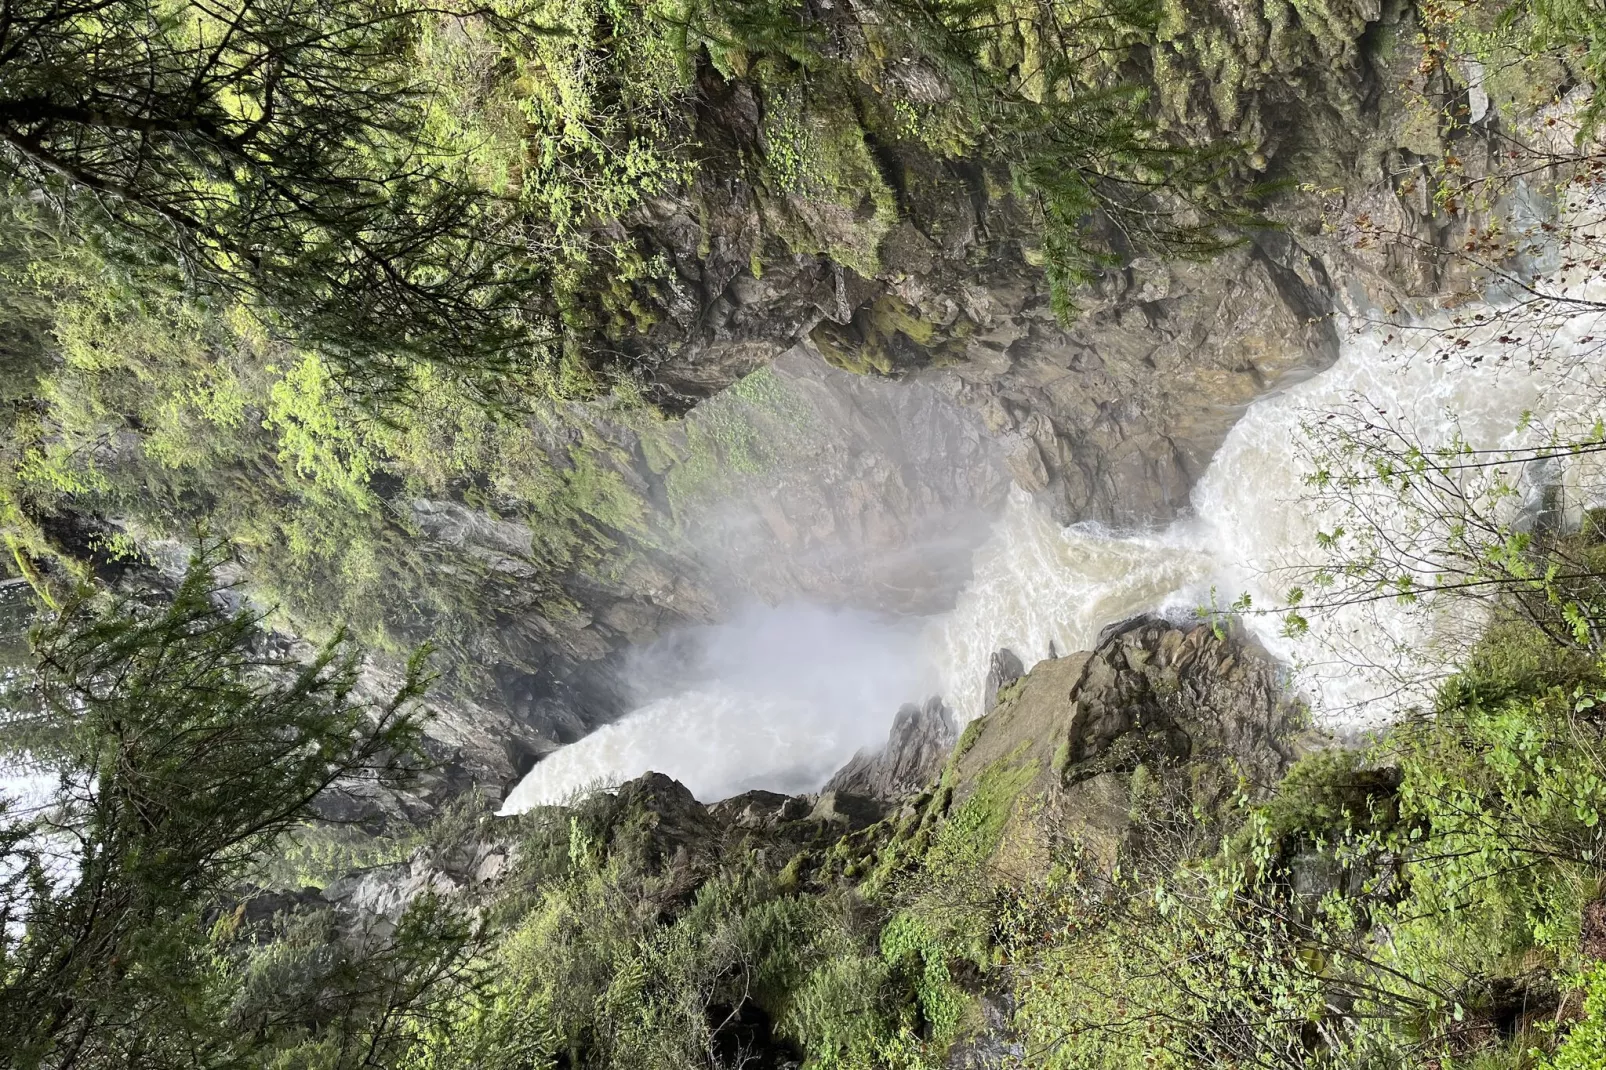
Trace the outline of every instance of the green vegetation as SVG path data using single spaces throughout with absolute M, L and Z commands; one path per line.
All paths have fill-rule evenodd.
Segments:
M 426 995 L 461 966 L 471 927 L 427 896 L 393 933 L 345 946 L 334 939 L 331 916 L 247 922 L 238 884 L 335 781 L 393 784 L 416 763 L 417 699 L 426 681 L 416 659 L 401 692 L 375 703 L 357 698 L 355 654 L 338 638 L 305 664 L 253 651 L 259 633 L 255 616 L 219 609 L 208 560 L 202 559 L 169 599 L 80 602 L 70 607 L 36 637 L 32 712 L 12 716 L 6 743 L 59 782 L 48 802 L 25 809 L 8 801 L 3 817 L 5 868 L 0 887 L 0 1011 L 6 1065 L 64 1067 L 300 1065 L 357 1066 L 385 1056 Z
M 569 871 L 543 881 L 520 899 L 519 918 L 499 941 L 493 960 L 496 982 L 473 996 L 463 1011 L 424 1039 L 419 1063 L 430 1067 L 547 1065 L 565 1058 L 571 1065 L 633 1067 L 736 1065 L 758 1044 L 789 1043 L 821 1054 L 820 1065 L 852 1065 L 897 1025 L 900 1009 L 888 1004 L 884 965 L 862 948 L 863 939 L 831 900 L 781 891 L 771 876 L 735 865 L 704 882 L 671 920 L 659 921 L 648 905 L 661 885 L 632 876 L 617 863 L 597 860 L 577 832 Z
M 0 192 L 8 202 L 39 206 L 63 244 L 93 248 L 104 269 L 140 295 L 182 292 L 203 307 L 242 310 L 271 332 L 318 348 L 351 390 L 378 397 L 405 391 L 414 361 L 477 377 L 525 362 L 536 339 L 520 310 L 529 278 L 508 213 L 462 174 L 452 153 L 429 137 L 435 104 L 427 72 L 407 60 L 426 28 L 452 16 L 438 9 L 352 2 L 331 6 L 300 2 L 208 4 L 127 2 L 21 3 L 10 6 L 0 35 Z M 494 16 L 478 20 L 515 35 L 528 28 L 516 19 Z
M 767 368 L 761 368 L 731 385 L 718 396 L 702 404 L 679 423 L 648 426 L 641 437 L 654 470 L 663 473 L 676 523 L 682 522 L 685 507 L 691 502 L 728 492 L 729 478 L 765 473 L 781 465 L 801 447 L 805 431 L 818 416 L 812 406 Z
M 461 806 L 428 833 L 372 838 L 303 824 L 312 795 L 337 776 L 405 774 L 417 684 L 378 707 L 350 700 L 352 664 L 332 648 L 306 667 L 253 655 L 254 618 L 214 609 L 205 572 L 195 571 L 171 603 L 77 606 L 38 638 L 43 707 L 28 724 L 29 752 L 67 777 L 62 809 L 7 818 L 9 918 L 0 997 L 18 1065 L 127 1065 L 121 1054 L 186 1052 L 186 1065 L 346 1066 L 360 1044 L 364 1065 L 717 1067 L 795 1058 L 810 1067 L 933 1067 L 988 1033 L 1022 1045 L 1042 1067 L 1446 1067 L 1576 1070 L 1605 1058 L 1601 964 L 1605 949 L 1606 684 L 1596 660 L 1567 649 L 1518 611 L 1499 621 L 1425 714 L 1397 725 L 1363 749 L 1319 751 L 1296 764 L 1270 793 L 1241 786 L 1213 810 L 1193 768 L 1140 765 L 1125 773 L 1131 821 L 1113 857 L 1081 838 L 1024 745 L 963 778 L 959 753 L 934 788 L 879 824 L 843 838 L 810 821 L 745 832 L 719 825 L 679 787 L 661 779 L 501 823 Z M 413 901 L 398 927 L 355 941 L 315 899 L 265 921 L 237 906 L 244 880 L 291 886 L 326 882 L 348 866 L 472 856 L 474 843 L 492 843 L 512 861 L 491 891 L 463 894 L 479 925 L 431 894 Z M 59 827 L 81 829 L 73 884 L 51 883 Z
M 1541 1065 L 1582 1010 L 1567 993 L 1592 969 L 1593 943 L 1580 940 L 1580 918 L 1602 889 L 1597 820 L 1602 737 L 1590 710 L 1595 681 L 1552 676 L 1523 688 L 1479 665 L 1449 685 L 1435 716 L 1402 724 L 1365 752 L 1319 756 L 1294 769 L 1274 799 L 1245 810 L 1238 830 L 1214 854 L 1173 865 L 1155 893 L 1136 883 L 1099 899 L 1110 917 L 1057 952 L 1023 1009 L 1034 1035 L 1055 1046 L 1063 1065 L 1119 1065 L 1123 1051 L 1180 1066 L 1251 1060 L 1264 1065 Z M 1105 1003 L 1090 1014 L 1069 997 L 1085 990 Z M 1561 1049 L 1586 1050 L 1589 1026 Z
M 1203 149 L 1164 134 L 1120 56 L 1139 53 L 1157 22 L 1145 4 L 885 4 L 885 10 L 765 3 L 546 0 L 475 7 L 283 3 L 126 3 L 23 4 L 0 23 L 0 322 L 7 402 L 0 416 L 0 524 L 9 550 L 4 567 L 57 603 L 100 562 L 194 544 L 199 535 L 228 540 L 248 572 L 251 597 L 284 628 L 320 640 L 347 626 L 371 650 L 395 659 L 425 640 L 443 650 L 448 679 L 468 684 L 487 658 L 468 652 L 502 616 L 526 614 L 535 632 L 590 651 L 579 605 L 673 537 L 672 513 L 727 466 L 754 471 L 774 449 L 714 413 L 678 431 L 650 403 L 667 395 L 652 370 L 696 332 L 687 264 L 719 240 L 760 275 L 768 262 L 821 253 L 863 277 L 879 271 L 883 237 L 915 210 L 911 164 L 974 166 L 1038 250 L 1062 310 L 1080 279 L 1141 247 L 1193 257 L 1221 247 L 1241 219 L 1216 181 L 1236 147 Z M 899 346 L 946 360 L 968 331 L 966 319 L 938 334 L 912 310 L 888 298 L 875 303 L 872 335 L 837 361 L 861 371 L 897 371 Z M 528 543 L 490 560 L 434 537 L 416 502 L 529 529 Z M 697 245 L 658 226 L 666 211 L 698 219 Z M 492 660 L 522 673 L 535 666 L 508 641 Z M 657 474 L 670 502 L 645 485 Z
M 58 284 L 53 334 L 60 362 L 38 386 L 43 403 L 12 410 L 3 492 L 14 559 L 32 571 L 48 564 L 78 565 L 86 550 L 50 538 L 49 521 L 64 514 L 122 518 L 123 532 L 135 546 L 160 538 L 194 541 L 198 531 L 225 537 L 250 564 L 254 598 L 282 611 L 281 623 L 318 640 L 347 625 L 367 647 L 400 656 L 426 639 L 455 654 L 466 636 L 495 606 L 521 602 L 561 618 L 566 600 L 554 577 L 571 568 L 604 568 L 603 556 L 628 535 L 644 536 L 643 507 L 607 463 L 612 445 L 580 425 L 567 443 L 549 433 L 555 418 L 486 410 L 468 389 L 430 370 L 418 374 L 422 395 L 404 423 L 376 418 L 345 395 L 319 355 L 274 343 L 251 323 L 211 321 L 177 298 L 130 308 L 106 292 L 68 278 Z M 538 580 L 513 594 L 512 577 L 425 538 L 408 503 L 416 498 L 468 504 L 530 528 L 529 544 L 511 551 Z M 71 570 L 62 570 L 56 597 L 74 583 Z
M 21 1067 L 524 1068 L 677 1067 L 938 1068 L 965 1045 L 1016 1044 L 1026 1066 L 1569 1070 L 1606 1066 L 1606 593 L 1600 516 L 1514 527 L 1515 466 L 1602 449 L 1598 424 L 1490 462 L 1460 443 L 1434 452 L 1371 417 L 1329 422 L 1313 483 L 1337 562 L 1294 587 L 1287 622 L 1367 600 L 1455 598 L 1484 612 L 1475 647 L 1422 711 L 1357 749 L 1307 756 L 1276 786 L 1118 746 L 1087 765 L 985 748 L 985 722 L 969 725 L 940 781 L 866 829 L 807 819 L 739 826 L 649 783 L 503 823 L 465 801 L 429 830 L 319 823 L 311 803 L 336 781 L 387 790 L 418 768 L 423 644 L 440 649 L 457 684 L 500 662 L 530 672 L 583 630 L 576 591 L 608 587 L 725 474 L 764 472 L 811 414 L 762 368 L 679 422 L 654 409 L 654 371 L 686 341 L 688 266 L 719 242 L 754 277 L 792 257 L 827 256 L 850 277 L 881 273 L 885 238 L 918 214 L 922 168 L 956 173 L 1014 221 L 994 238 L 1045 271 L 1054 305 L 1069 316 L 1080 284 L 1139 250 L 1204 257 L 1233 240 L 1272 135 L 1258 94 L 1271 78 L 1314 91 L 1355 56 L 1366 20 L 1343 4 L 1266 4 L 1245 29 L 1198 4 L 1126 2 L 557 0 L 464 9 L 366 3 L 79 1 L 6 5 L 0 20 L 0 516 L 9 562 L 55 614 L 37 638 L 34 701 L 9 706 L 4 748 L 58 778 L 45 808 L 0 808 L 0 1062 Z M 1549 63 L 1548 85 L 1598 79 L 1606 37 L 1595 5 L 1557 2 L 1422 10 L 1429 75 L 1482 56 L 1497 107 L 1530 108 L 1509 71 Z M 953 355 L 969 320 L 940 325 L 889 292 L 813 335 L 834 364 L 880 374 Z M 302 892 L 378 866 L 439 866 L 493 844 L 508 871 L 380 919 Z M 96 567 L 217 539 L 247 565 L 248 591 L 215 591 L 211 549 L 172 593 L 85 594 Z M 1113 785 L 1125 831 L 1093 837 L 1067 811 L 1073 774 Z M 399 694 L 371 701 L 355 690 L 364 654 L 407 662 Z M 265 621 L 319 641 L 306 662 L 265 652 Z M 1557 163 L 1571 182 L 1599 159 L 1577 139 Z M 516 613 L 541 641 L 485 648 Z M 1453 214 L 1461 176 L 1445 158 L 1434 200 Z M 492 530 L 498 551 L 462 552 L 467 523 Z M 1395 542 L 1377 520 L 1400 509 L 1417 541 Z M 1498 235 L 1469 252 L 1481 264 L 1511 248 Z M 698 250 L 665 235 L 694 217 Z M 1411 563 L 1424 553 L 1439 564 L 1430 588 Z M 241 593 L 272 615 L 218 608 Z

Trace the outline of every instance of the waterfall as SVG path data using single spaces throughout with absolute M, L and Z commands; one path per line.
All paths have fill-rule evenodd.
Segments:
M 1349 328 L 1337 363 L 1319 375 L 1258 399 L 1239 420 L 1193 491 L 1190 515 L 1163 529 L 1134 535 L 1085 524 L 1061 528 L 1017 489 L 973 562 L 973 576 L 951 612 L 926 621 L 915 640 L 904 639 L 907 671 L 902 682 L 874 672 L 880 682 L 847 702 L 832 696 L 712 683 L 661 698 L 540 762 L 507 799 L 504 813 L 562 800 L 584 787 L 622 781 L 653 768 L 681 780 L 709 801 L 755 786 L 787 790 L 816 786 L 858 746 L 882 738 L 899 702 L 923 697 L 914 685 L 930 674 L 962 722 L 978 716 L 990 654 L 1008 646 L 1029 666 L 1051 654 L 1087 648 L 1105 625 L 1146 610 L 1192 615 L 1198 608 L 1225 607 L 1247 593 L 1252 608 L 1279 605 L 1286 570 L 1318 562 L 1317 538 L 1323 519 L 1312 506 L 1306 481 L 1314 464 L 1307 424 L 1353 408 L 1384 414 L 1431 447 L 1458 437 L 1475 450 L 1501 450 L 1542 444 L 1548 432 L 1594 424 L 1602 347 L 1590 344 L 1599 316 L 1590 314 L 1553 324 L 1540 361 L 1513 360 L 1510 345 L 1479 336 L 1443 359 L 1428 323 L 1425 334 L 1378 325 Z M 1337 730 L 1360 729 L 1387 721 L 1404 705 L 1422 698 L 1436 671 L 1450 664 L 1477 623 L 1462 604 L 1437 616 L 1431 606 L 1399 606 L 1387 600 L 1314 617 L 1302 638 L 1286 638 L 1276 614 L 1248 614 L 1244 623 L 1292 670 L 1293 684 L 1309 701 L 1317 721 Z M 806 661 L 806 674 L 863 673 L 833 665 L 826 658 Z M 877 706 L 867 704 L 900 682 L 912 688 Z
M 903 701 L 935 691 L 938 681 L 926 657 L 918 620 L 900 620 L 855 610 L 794 604 L 749 607 L 727 622 L 683 635 L 667 652 L 644 651 L 631 674 L 652 680 L 651 690 L 662 692 L 633 712 L 542 759 L 509 796 L 504 812 L 565 800 L 575 793 L 656 770 L 683 782 L 699 799 L 713 800 L 756 787 L 796 793 L 814 790 L 860 748 L 882 743 L 894 712 Z
M 1318 376 L 1260 398 L 1235 425 L 1192 493 L 1190 514 L 1160 532 L 1116 535 L 1090 524 L 1058 528 L 1021 491 L 1014 492 L 990 540 L 976 555 L 974 576 L 952 613 L 933 621 L 928 634 L 945 693 L 962 721 L 978 715 L 991 651 L 1008 646 L 1029 666 L 1051 655 L 1090 647 L 1102 627 L 1146 610 L 1187 617 L 1228 607 L 1246 593 L 1252 608 L 1282 605 L 1281 579 L 1323 563 L 1317 536 L 1323 524 L 1306 483 L 1313 470 L 1306 425 L 1326 415 L 1359 407 L 1414 430 L 1425 451 L 1459 436 L 1473 450 L 1510 450 L 1539 444 L 1550 430 L 1593 424 L 1591 382 L 1600 381 L 1598 354 L 1531 368 L 1500 360 L 1502 347 L 1471 348 L 1449 363 L 1439 360 L 1435 349 L 1404 343 L 1387 327 L 1352 331 L 1334 365 Z M 1245 613 L 1243 622 L 1273 654 L 1293 669 L 1294 685 L 1310 701 L 1317 721 L 1340 731 L 1373 727 L 1422 697 L 1478 622 L 1465 619 L 1471 607 L 1456 605 L 1463 629 L 1445 630 L 1427 609 L 1384 602 L 1313 617 L 1308 635 L 1291 640 L 1278 613 Z M 1575 338 L 1590 328 L 1581 318 L 1563 329 Z M 1372 516 L 1381 525 L 1404 523 L 1398 517 Z
M 953 611 L 930 621 L 925 635 L 929 656 L 938 667 L 942 693 L 962 723 L 980 715 L 984 685 L 993 651 L 1008 647 L 1029 667 L 1050 656 L 1089 648 L 1105 625 L 1161 606 L 1178 591 L 1190 590 L 1212 572 L 1212 557 L 1178 534 L 1178 527 L 1147 534 L 1114 534 L 1096 523 L 1060 527 L 1018 487 L 1011 494 L 989 540 L 975 554 L 972 580 L 960 595 Z

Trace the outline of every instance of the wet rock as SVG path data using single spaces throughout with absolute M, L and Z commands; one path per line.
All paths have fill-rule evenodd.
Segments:
M 1017 1070 L 1028 1066 L 1026 1044 L 1011 1026 L 1016 1002 L 1010 993 L 981 992 L 977 1000 L 981 1016 L 980 1027 L 952 1047 L 947 1054 L 946 1065 L 950 1070 Z
M 309 913 L 328 907 L 319 890 L 311 887 L 292 890 L 267 890 L 241 885 L 233 896 L 225 897 L 205 913 L 204 920 L 209 927 L 222 917 L 232 915 L 238 919 L 241 927 L 237 937 L 259 945 L 268 943 L 277 936 L 280 925 L 285 918 Z
M 712 804 L 708 810 L 716 819 L 736 828 L 753 830 L 770 829 L 781 823 L 802 820 L 813 810 L 807 797 L 786 795 L 763 790 L 755 790 Z
M 1229 760 L 1259 785 L 1274 785 L 1296 756 L 1293 741 L 1303 709 L 1286 688 L 1281 668 L 1236 624 L 1220 631 L 1210 624 L 1179 626 L 1155 617 L 1129 621 L 1104 639 L 1083 666 L 1066 734 L 1067 750 L 1063 773 L 1068 782 L 1099 768 L 1133 763 L 1149 753 L 1160 759 L 1206 757 Z
M 941 769 L 956 740 L 956 729 L 952 714 L 939 697 L 934 696 L 921 705 L 907 704 L 898 711 L 885 746 L 876 752 L 861 750 L 827 782 L 824 792 L 857 795 L 888 802 L 895 801 L 924 787 Z
M 323 899 L 340 907 L 354 916 L 384 918 L 395 924 L 409 904 L 427 891 L 450 894 L 460 891 L 463 886 L 442 871 L 436 871 L 426 865 L 415 866 L 410 863 L 397 863 L 357 871 L 333 881 L 323 889 Z
M 1095 649 L 1040 663 L 983 719 L 969 748 L 956 757 L 956 801 L 963 801 L 985 771 L 999 763 L 1021 770 L 1025 793 L 1043 796 L 1098 857 L 1111 862 L 1133 823 L 1133 812 L 1147 805 L 1198 807 L 1204 813 L 1237 797 L 1240 774 L 1260 790 L 1270 790 L 1298 755 L 1319 743 L 1304 727 L 1303 707 L 1287 692 L 1281 668 L 1237 625 L 1217 629 L 1210 624 L 1180 625 L 1156 617 L 1140 617 L 1107 630 Z
M 697 407 L 670 440 L 690 458 L 723 436 L 751 443 L 740 456 L 730 455 L 728 468 L 695 480 L 671 471 L 678 509 L 703 581 L 729 604 L 757 597 L 770 603 L 800 598 L 879 611 L 924 614 L 946 610 L 970 576 L 970 553 L 983 542 L 1008 493 L 1010 476 L 1003 456 L 976 415 L 929 385 L 858 376 L 830 367 L 802 348 L 781 355 L 761 378 Z
M 990 712 L 995 706 L 999 691 L 1021 678 L 1025 673 L 1025 668 L 1019 657 L 1006 647 L 992 654 L 984 688 L 983 712 Z
M 866 827 L 880 820 L 886 809 L 872 797 L 846 790 L 827 789 L 819 794 L 814 806 L 808 815 L 807 820 L 841 827 L 842 831 L 852 831 Z
M 636 872 L 654 873 L 671 866 L 684 866 L 690 856 L 705 853 L 717 842 L 720 824 L 684 785 L 663 774 L 651 772 L 620 786 L 617 791 L 600 799 L 601 806 L 593 822 L 602 832 L 603 844 L 611 856 L 620 858 Z

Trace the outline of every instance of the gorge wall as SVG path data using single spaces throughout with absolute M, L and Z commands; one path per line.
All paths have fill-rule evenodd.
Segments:
M 539 640 L 560 655 L 531 674 L 533 692 L 678 624 L 719 619 L 746 598 L 811 600 L 902 613 L 930 613 L 950 606 L 1010 482 L 1029 491 L 1059 524 L 1090 520 L 1127 528 L 1163 525 L 1187 507 L 1189 492 L 1238 416 L 1254 397 L 1331 365 L 1339 348 L 1335 315 L 1401 308 L 1465 286 L 1464 267 L 1446 253 L 1481 217 L 1444 212 L 1425 198 L 1430 161 L 1452 137 L 1470 169 L 1490 152 L 1498 109 L 1456 132 L 1437 126 L 1433 110 L 1470 92 L 1453 63 L 1419 78 L 1418 16 L 1407 4 L 1353 4 L 1314 25 L 1290 8 L 1271 21 L 1241 10 L 1195 5 L 1173 12 L 1173 35 L 1146 57 L 1166 119 L 1201 135 L 1247 137 L 1263 178 L 1288 183 L 1269 203 L 1282 227 L 1250 231 L 1240 246 L 1201 263 L 1135 258 L 1077 294 L 1080 311 L 1068 324 L 1055 317 L 1041 263 L 1039 220 L 988 167 L 877 148 L 876 166 L 897 197 L 894 222 L 869 217 L 871 198 L 847 213 L 795 193 L 779 198 L 719 168 L 763 140 L 764 90 L 739 79 L 709 90 L 698 119 L 711 164 L 684 197 L 655 197 L 622 225 L 646 253 L 673 265 L 665 286 L 634 288 L 648 327 L 620 343 L 665 406 L 690 408 L 659 439 L 590 415 L 624 479 L 649 506 L 650 540 L 625 538 L 607 579 L 594 573 L 563 581 L 581 611 Z M 540 709 L 519 709 L 525 747 L 540 752 L 621 709 L 593 692 Z M 1535 86 L 1488 85 L 1497 102 L 1529 106 Z M 530 626 L 516 617 L 501 626 L 515 637 Z
M 597 226 L 650 271 L 599 280 L 565 315 L 594 351 L 609 353 L 630 390 L 560 401 L 522 421 L 523 450 L 500 477 L 456 476 L 421 494 L 384 466 L 370 482 L 388 543 L 400 546 L 385 596 L 363 601 L 376 633 L 373 684 L 392 681 L 400 652 L 427 640 L 441 645 L 434 743 L 461 777 L 501 791 L 540 757 L 624 713 L 640 700 L 626 670 L 629 650 L 691 626 L 727 619 L 747 603 L 799 600 L 905 615 L 948 610 L 1014 484 L 1061 525 L 1086 520 L 1137 530 L 1171 522 L 1237 418 L 1256 396 L 1332 365 L 1340 349 L 1335 314 L 1398 307 L 1464 286 L 1449 250 L 1479 218 L 1432 204 L 1425 178 L 1448 143 L 1471 170 L 1489 153 L 1506 105 L 1529 108 L 1557 79 L 1477 78 L 1453 63 L 1423 67 L 1419 16 L 1410 4 L 1361 0 L 1314 9 L 1301 5 L 1167 4 L 1156 32 L 1096 78 L 1126 78 L 1148 87 L 1160 126 L 1201 143 L 1243 143 L 1222 159 L 1223 182 L 1273 184 L 1261 206 L 1277 226 L 1246 227 L 1237 246 L 1201 261 L 1153 259 L 1111 237 L 1121 260 L 1074 294 L 1075 318 L 1057 318 L 1045 272 L 1041 208 L 994 163 L 878 136 L 866 103 L 889 87 L 939 110 L 951 95 L 941 73 L 916 60 L 874 55 L 828 4 L 819 13 L 831 59 L 859 72 L 810 104 L 810 122 L 830 130 L 832 174 L 767 185 L 745 164 L 769 156 L 798 88 L 756 70 L 702 68 L 690 106 L 697 176 Z M 177 564 L 189 519 L 218 515 L 219 486 L 150 509 L 124 494 L 92 518 Z M 135 426 L 102 443 L 105 470 L 159 498 Z M 989 63 L 1024 72 L 1044 45 L 1038 25 L 1026 18 L 999 30 Z M 289 604 L 283 626 L 315 635 L 335 614 Z M 1451 130 L 1443 109 L 1476 96 L 1480 111 Z M 269 574 L 271 557 L 245 548 L 242 576 Z

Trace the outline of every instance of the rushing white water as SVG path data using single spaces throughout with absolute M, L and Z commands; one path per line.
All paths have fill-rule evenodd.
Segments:
M 941 691 L 960 720 L 968 721 L 981 713 L 985 680 L 993 651 L 1008 647 L 1029 667 L 1046 657 L 1089 648 L 1105 625 L 1160 606 L 1175 592 L 1192 588 L 1212 572 L 1213 558 L 1171 530 L 1146 534 L 1115 535 L 1092 523 L 1058 527 L 1024 490 L 1014 489 L 989 541 L 975 554 L 972 578 L 952 612 L 929 623 L 926 638 L 931 659 L 940 668 Z
M 1158 533 L 1113 535 L 1089 524 L 1058 529 L 1018 490 L 1012 497 L 989 543 L 977 553 L 974 578 L 953 611 L 930 626 L 931 657 L 941 669 L 943 690 L 964 720 L 979 715 L 982 689 L 992 651 L 1009 646 L 1025 663 L 1090 646 L 1103 626 L 1146 610 L 1185 614 L 1228 606 L 1247 592 L 1254 607 L 1281 605 L 1283 578 L 1321 563 L 1317 532 L 1333 520 L 1315 510 L 1305 481 L 1313 469 L 1304 426 L 1323 415 L 1361 407 L 1417 432 L 1424 450 L 1458 436 L 1474 450 L 1505 450 L 1538 443 L 1547 429 L 1585 419 L 1594 394 L 1572 385 L 1600 379 L 1599 361 L 1558 361 L 1537 371 L 1493 360 L 1442 362 L 1397 343 L 1386 329 L 1358 333 L 1345 342 L 1338 363 L 1320 375 L 1258 400 L 1237 423 L 1192 494 L 1192 514 Z M 1250 614 L 1244 621 L 1272 652 L 1291 665 L 1318 718 L 1337 728 L 1363 728 L 1385 719 L 1420 692 L 1455 651 L 1440 648 L 1464 637 L 1464 631 L 1438 628 L 1431 611 L 1385 603 L 1343 608 L 1311 619 L 1309 633 L 1297 640 L 1283 636 L 1281 616 Z M 1565 329 L 1574 336 L 1591 328 L 1581 320 Z M 1389 525 L 1390 516 L 1373 515 L 1371 521 Z
M 927 621 L 917 642 L 904 635 L 907 676 L 897 680 L 886 664 L 834 663 L 839 654 L 819 647 L 803 657 L 804 673 L 874 682 L 849 701 L 806 689 L 740 686 L 719 679 L 660 699 L 539 763 L 508 799 L 506 813 L 565 798 L 585 786 L 622 781 L 653 768 L 677 777 L 706 801 L 758 786 L 785 790 L 816 786 L 857 746 L 881 739 L 899 702 L 922 698 L 928 665 L 961 721 L 978 716 L 990 654 L 1008 646 L 1029 666 L 1048 656 L 1088 647 L 1106 624 L 1148 610 L 1178 613 L 1228 605 L 1247 593 L 1255 606 L 1279 605 L 1289 574 L 1320 561 L 1317 533 L 1335 520 L 1313 507 L 1306 481 L 1314 466 L 1308 424 L 1350 411 L 1405 430 L 1427 451 L 1455 438 L 1476 450 L 1506 450 L 1541 445 L 1547 432 L 1586 433 L 1600 407 L 1602 316 L 1589 313 L 1549 323 L 1538 363 L 1517 359 L 1492 327 L 1446 360 L 1418 334 L 1381 326 L 1349 331 L 1336 364 L 1317 376 L 1258 400 L 1236 424 L 1192 494 L 1192 514 L 1159 532 L 1113 533 L 1089 524 L 1060 529 L 1020 490 L 1012 495 L 988 542 L 975 554 L 973 578 L 950 613 Z M 1286 639 L 1275 615 L 1248 615 L 1245 623 L 1290 667 L 1318 720 L 1338 729 L 1366 727 L 1387 719 L 1416 698 L 1477 626 L 1475 606 L 1458 601 L 1441 610 L 1432 601 L 1407 608 L 1385 600 L 1311 616 L 1309 633 Z M 1437 536 L 1385 504 L 1368 518 L 1412 552 Z M 1581 482 L 1577 466 L 1559 475 L 1587 505 L 1601 504 Z
M 904 700 L 930 693 L 937 683 L 921 640 L 919 621 L 887 619 L 863 612 L 806 605 L 749 608 L 727 623 L 694 632 L 667 655 L 647 651 L 636 675 L 658 680 L 653 689 L 669 692 L 540 761 L 507 798 L 504 813 L 562 801 L 589 787 L 613 784 L 653 769 L 683 782 L 699 799 L 714 800 L 757 787 L 790 792 L 812 791 L 860 748 L 883 742 L 892 714 Z

